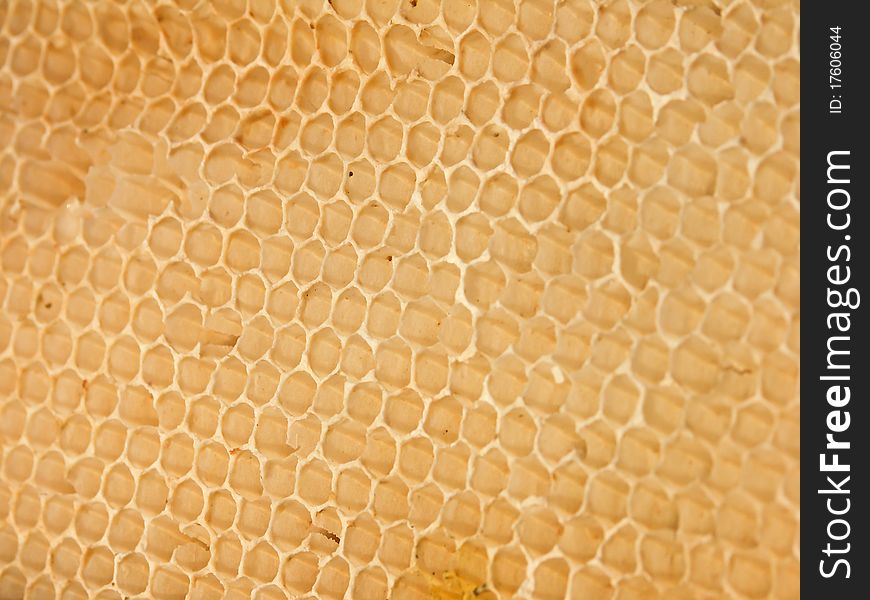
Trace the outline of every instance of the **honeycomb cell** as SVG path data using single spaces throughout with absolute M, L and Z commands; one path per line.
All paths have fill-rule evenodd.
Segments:
M 118 565 L 117 578 L 119 587 L 127 593 L 141 593 L 147 588 L 150 574 L 150 567 L 146 557 L 141 554 L 133 553 L 123 558 Z

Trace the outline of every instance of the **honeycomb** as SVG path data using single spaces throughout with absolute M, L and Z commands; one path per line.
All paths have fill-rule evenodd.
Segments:
M 213 0 L 0 1 L 0 598 L 582 599 L 799 598 L 800 115 L 799 2 L 771 0 Z

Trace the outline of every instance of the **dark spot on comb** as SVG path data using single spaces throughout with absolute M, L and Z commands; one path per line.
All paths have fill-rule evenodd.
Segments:
M 314 531 L 319 534 L 336 543 L 336 544 L 340 543 L 340 537 L 334 533 L 331 532 L 323 528 L 318 527 Z

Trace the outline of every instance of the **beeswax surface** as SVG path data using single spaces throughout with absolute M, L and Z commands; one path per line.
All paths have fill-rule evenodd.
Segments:
M 786 0 L 216 0 L 100 1 L 0 0 L 0 598 L 533 599 L 618 599 L 799 598 L 800 139 L 799 2 Z

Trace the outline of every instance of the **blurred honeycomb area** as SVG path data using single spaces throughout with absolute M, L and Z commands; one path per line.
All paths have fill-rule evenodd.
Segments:
M 0 599 L 408 599 L 672 600 L 799 598 L 800 84 L 799 0 L 0 0 Z

